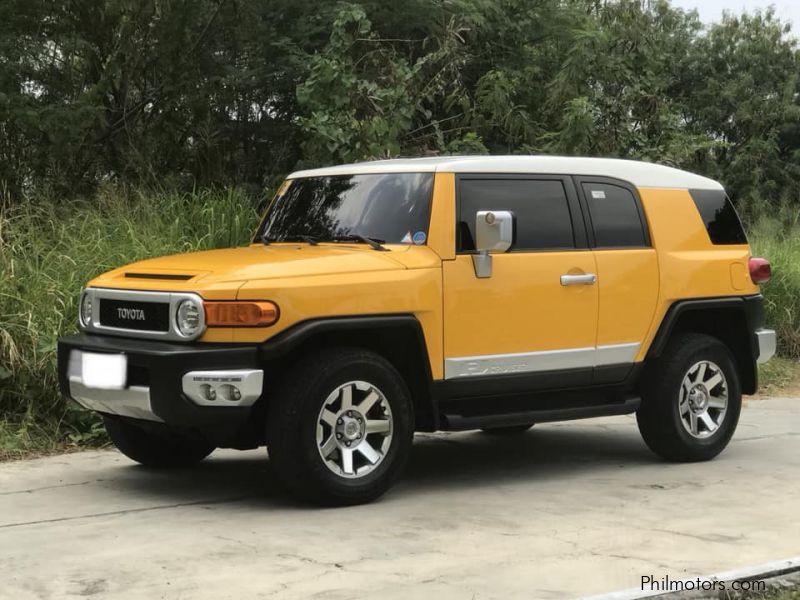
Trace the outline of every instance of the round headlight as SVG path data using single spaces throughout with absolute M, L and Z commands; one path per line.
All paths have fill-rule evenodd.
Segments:
M 90 293 L 84 292 L 81 298 L 80 307 L 80 321 L 83 326 L 87 326 L 91 324 L 92 318 L 92 299 Z
M 187 299 L 180 302 L 178 306 L 176 318 L 177 322 L 177 328 L 182 335 L 189 337 L 199 333 L 201 326 L 201 311 L 203 310 L 199 303 L 191 299 Z

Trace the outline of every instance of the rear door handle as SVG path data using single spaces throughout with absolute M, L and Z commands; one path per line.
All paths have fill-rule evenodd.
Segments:
M 560 280 L 562 286 L 579 285 L 592 285 L 596 283 L 597 278 L 596 274 L 590 273 L 591 274 L 579 275 L 561 275 Z

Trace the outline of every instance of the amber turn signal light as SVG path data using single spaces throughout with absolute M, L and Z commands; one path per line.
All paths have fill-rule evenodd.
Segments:
M 217 301 L 205 302 L 206 325 L 214 327 L 255 327 L 272 325 L 278 320 L 279 312 L 277 305 L 269 301 L 231 301 L 225 302 Z

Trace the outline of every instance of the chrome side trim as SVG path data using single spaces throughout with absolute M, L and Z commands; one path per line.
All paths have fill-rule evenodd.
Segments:
M 445 379 L 480 376 L 553 371 L 632 363 L 636 356 L 640 347 L 640 342 L 592 347 L 521 353 L 472 356 L 445 359 Z
M 93 317 L 90 323 L 83 323 L 79 317 L 79 325 L 82 330 L 88 332 L 123 335 L 127 337 L 171 341 L 191 341 L 200 337 L 206 329 L 204 310 L 200 310 L 199 316 L 201 325 L 197 333 L 192 336 L 185 336 L 178 330 L 176 317 L 178 306 L 181 301 L 188 299 L 194 300 L 203 308 L 203 300 L 198 294 L 186 292 L 160 292 L 89 287 L 84 290 L 84 294 L 91 297 L 93 309 Z M 127 301 L 154 302 L 169 304 L 169 330 L 164 332 L 160 331 L 137 330 L 104 326 L 97 322 L 99 314 L 99 301 L 104 299 Z
M 623 344 L 597 346 L 594 366 L 620 365 L 621 364 L 633 363 L 635 358 L 639 351 L 641 343 L 625 343 Z
M 775 355 L 777 347 L 777 338 L 775 330 L 763 329 L 758 329 L 755 333 L 758 342 L 759 354 L 757 361 L 760 365 L 768 361 Z
M 134 386 L 121 390 L 110 390 L 91 388 L 86 387 L 79 376 L 71 375 L 69 379 L 70 397 L 84 407 L 88 409 L 104 413 L 152 421 L 163 422 L 163 420 L 154 413 L 151 406 L 149 388 L 142 386 Z
M 182 378 L 182 390 L 194 403 L 203 406 L 231 407 L 238 406 L 251 406 L 262 395 L 264 374 L 263 370 L 218 370 L 214 371 L 194 371 L 186 373 Z M 215 396 L 213 400 L 207 398 L 203 391 L 203 386 L 212 386 Z M 231 386 L 235 386 L 241 396 L 237 399 L 231 396 Z

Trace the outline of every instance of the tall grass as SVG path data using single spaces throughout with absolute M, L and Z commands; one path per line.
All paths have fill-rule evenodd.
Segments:
M 766 323 L 772 328 L 776 329 L 778 336 L 778 351 L 783 356 L 794 359 L 800 358 L 800 211 L 787 204 L 769 213 L 763 213 L 750 225 L 748 235 L 754 255 L 766 258 L 770 261 L 773 271 L 773 277 L 762 289 L 765 299 Z
M 54 201 L 32 201 L 0 212 L 0 438 L 0 454 L 13 453 L 13 447 L 29 447 L 51 431 L 53 436 L 91 437 L 97 432 L 96 419 L 67 405 L 59 395 L 55 365 L 58 336 L 76 331 L 77 302 L 81 286 L 99 273 L 142 258 L 202 249 L 240 245 L 248 242 L 258 218 L 251 200 L 237 190 L 204 191 L 191 194 L 125 192 L 107 188 L 89 203 L 58 203 Z

